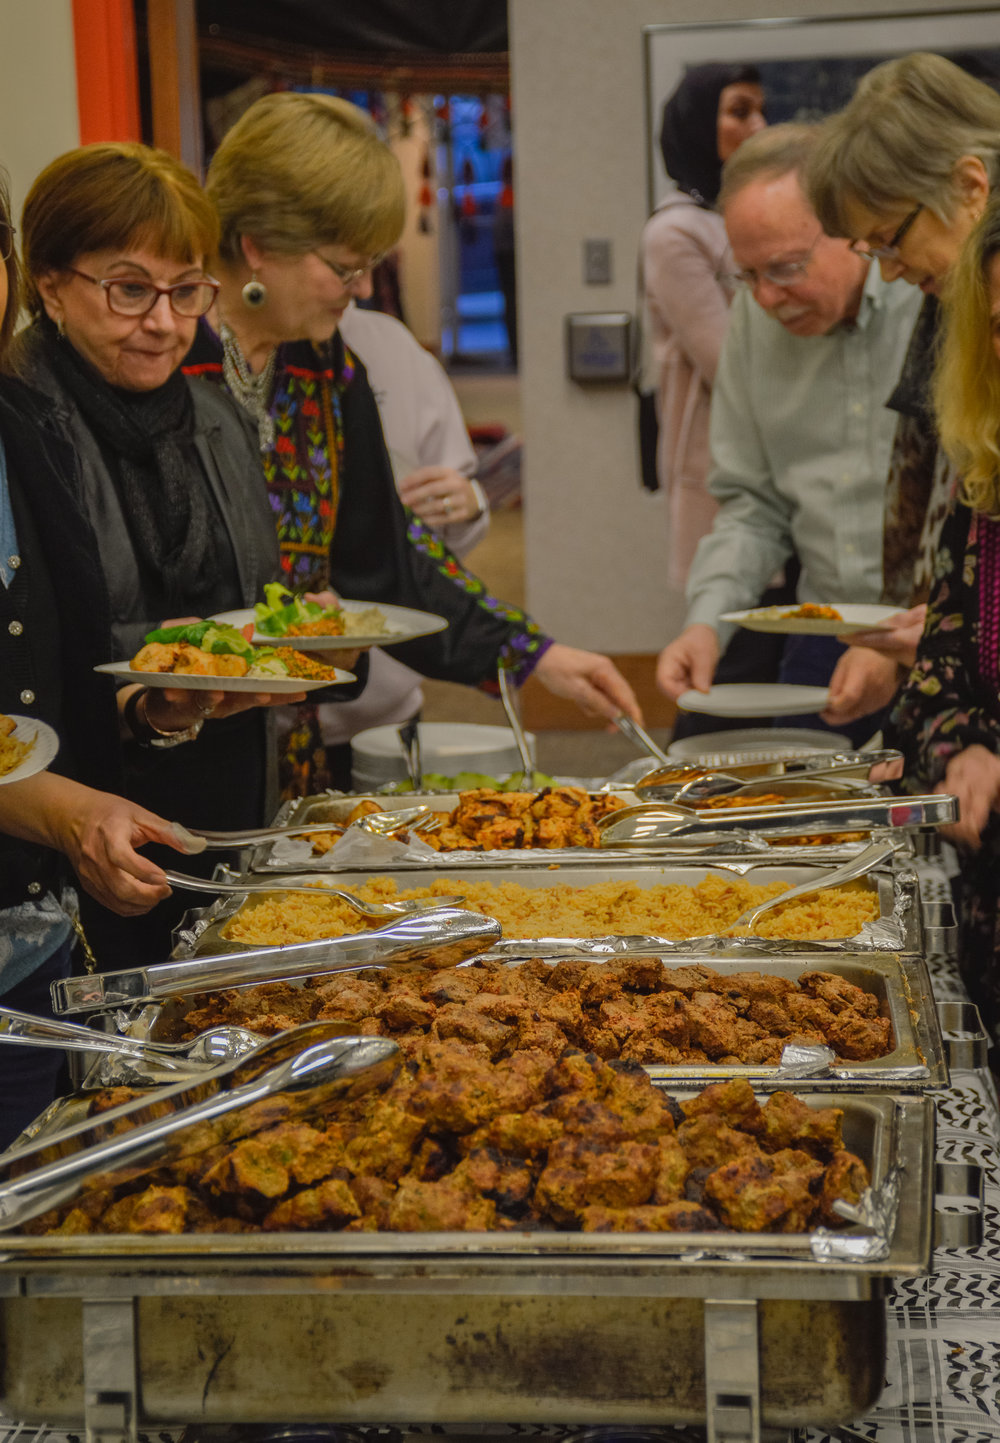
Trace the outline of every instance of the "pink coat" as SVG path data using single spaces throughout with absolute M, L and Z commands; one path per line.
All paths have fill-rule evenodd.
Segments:
M 733 294 L 732 282 L 723 280 L 734 268 L 721 215 L 698 206 L 687 194 L 678 191 L 667 198 L 647 222 L 641 239 L 641 265 L 649 331 L 649 345 L 655 369 L 659 427 L 657 475 L 667 495 L 669 512 L 668 582 L 682 588 L 699 539 L 710 530 L 718 506 L 705 488 L 710 467 L 708 428 L 711 389 L 728 320 L 728 310 Z

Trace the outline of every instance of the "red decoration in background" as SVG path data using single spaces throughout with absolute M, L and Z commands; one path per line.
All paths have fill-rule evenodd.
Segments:
M 419 207 L 417 225 L 419 233 L 429 235 L 432 231 L 431 214 L 434 201 L 434 194 L 431 186 L 432 170 L 429 152 L 429 148 L 425 145 L 420 171 L 423 183 L 420 188 L 418 202 Z

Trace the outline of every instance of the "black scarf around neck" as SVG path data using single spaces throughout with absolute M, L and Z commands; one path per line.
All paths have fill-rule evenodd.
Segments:
M 158 576 L 169 600 L 180 604 L 204 590 L 216 568 L 217 539 L 207 481 L 194 444 L 194 409 L 189 384 L 180 370 L 175 371 L 165 384 L 151 391 L 134 392 L 111 386 L 46 317 L 39 322 L 51 367 L 84 418 L 110 462 L 110 470 L 140 567 Z

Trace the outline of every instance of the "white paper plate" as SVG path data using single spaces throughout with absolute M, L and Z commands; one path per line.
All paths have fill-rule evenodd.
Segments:
M 271 694 L 291 694 L 319 689 L 327 686 L 355 681 L 355 675 L 338 667 L 333 680 L 310 680 L 288 677 L 213 676 L 181 673 L 149 673 L 132 670 L 127 660 L 98 665 L 93 670 L 150 687 L 211 691 Z
M 32 749 L 18 766 L 0 776 L 0 785 L 24 780 L 46 769 L 54 759 L 59 749 L 59 736 L 52 727 L 37 719 L 7 713 L 16 724 L 12 736 L 20 742 L 34 742 Z
M 799 728 L 761 727 L 701 733 L 672 741 L 667 748 L 668 756 L 720 769 L 741 761 L 775 761 L 810 755 L 828 750 L 852 750 L 850 739 L 845 735 L 835 732 Z
M 381 603 L 342 600 L 338 603 L 345 612 L 369 611 L 375 605 L 385 618 L 388 631 L 384 634 L 375 635 L 276 637 L 255 631 L 251 639 L 254 643 L 274 646 L 289 645 L 304 651 L 353 650 L 374 645 L 392 645 L 446 629 L 449 623 L 446 618 L 430 613 L 405 607 Z M 241 629 L 256 618 L 252 607 L 218 613 L 211 619 L 232 625 Z
M 714 686 L 706 693 L 690 690 L 682 694 L 676 702 L 681 710 L 711 715 L 755 717 L 811 714 L 822 710 L 829 700 L 829 688 L 782 684 L 751 684 L 725 684 Z
M 795 608 L 780 606 L 722 613 L 718 620 L 734 623 L 751 630 L 768 633 L 826 635 L 836 636 L 871 630 L 887 630 L 888 619 L 899 614 L 900 608 L 880 605 L 838 604 L 836 608 L 842 619 L 794 617 L 787 614 Z

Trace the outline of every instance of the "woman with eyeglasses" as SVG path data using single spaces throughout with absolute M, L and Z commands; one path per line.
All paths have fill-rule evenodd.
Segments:
M 995 1039 L 1000 1040 L 1000 683 L 1000 293 L 1000 196 L 994 196 L 968 239 L 950 277 L 943 337 L 933 390 L 941 443 L 960 477 L 955 503 L 940 535 L 936 572 L 916 662 L 898 699 L 886 738 L 905 752 L 907 789 L 924 792 L 932 788 L 958 795 L 961 811 L 959 822 L 949 830 L 961 853 L 961 939 L 959 955 L 963 978 Z
M 463 568 L 432 528 L 402 506 L 396 491 L 374 400 L 363 366 L 344 344 L 337 328 L 352 299 L 371 295 L 371 268 L 400 238 L 406 204 L 399 164 L 362 110 L 334 97 L 285 91 L 259 98 L 224 137 L 210 165 L 206 187 L 221 217 L 221 243 L 212 267 L 220 282 L 217 308 L 201 325 L 197 343 L 184 365 L 188 373 L 226 387 L 256 424 L 287 585 L 296 592 L 331 587 L 344 598 L 408 605 L 448 617 L 445 631 L 392 648 L 392 654 L 424 676 L 496 689 L 497 665 L 504 665 L 518 685 L 533 672 L 548 688 L 609 719 L 624 711 L 638 720 L 640 711 L 630 687 L 608 658 L 553 642 L 522 610 L 490 596 L 482 582 Z M 284 787 L 290 792 L 327 784 L 317 759 L 315 707 L 302 708 L 282 759 Z
M 0 1006 L 51 1017 L 50 985 L 69 974 L 80 885 L 105 907 L 127 915 L 148 911 L 170 894 L 162 869 L 135 849 L 153 841 L 184 850 L 168 822 L 116 793 L 123 785 L 114 684 L 92 668 L 109 655 L 109 609 L 93 531 L 73 498 L 74 455 L 53 420 L 48 402 L 6 374 L 10 340 L 19 310 L 19 276 L 4 175 L 0 172 L 0 376 L 0 712 L 47 723 L 59 734 L 59 752 L 48 768 L 16 781 L 9 771 L 0 783 Z M 6 1045 L 0 1049 L 0 1145 L 2 1149 L 53 1100 L 62 1059 L 58 1050 Z
M 901 280 L 920 288 L 926 298 L 899 381 L 888 403 L 899 415 L 887 490 L 884 548 L 885 601 L 908 608 L 889 634 L 858 633 L 831 687 L 831 708 L 825 715 L 836 726 L 858 714 L 864 675 L 868 704 L 877 689 L 879 705 L 894 693 L 904 666 L 911 665 L 923 622 L 923 605 L 932 577 L 937 540 L 955 490 L 955 472 L 938 443 L 929 390 L 939 332 L 941 300 L 947 301 L 948 277 L 1000 174 L 1000 94 L 941 55 L 916 53 L 881 64 L 864 76 L 847 108 L 823 123 L 808 176 L 809 196 L 827 233 L 851 238 L 854 250 L 875 260 L 886 280 Z
M 23 215 L 23 254 L 34 321 L 17 339 L 14 358 L 20 376 L 51 400 L 53 420 L 78 457 L 76 500 L 94 528 L 110 604 L 112 639 L 106 661 L 128 659 L 137 652 L 146 633 L 167 620 L 198 617 L 254 603 L 279 570 L 273 524 L 253 432 L 225 396 L 187 381 L 179 367 L 218 288 L 204 266 L 219 236 L 216 214 L 192 174 L 169 155 L 137 144 L 97 144 L 64 154 L 41 172 L 26 198 Z M 242 830 L 267 820 L 266 784 L 268 751 L 264 713 L 253 709 L 265 696 L 129 687 L 124 695 L 126 790 L 131 798 L 188 826 Z M 94 951 L 103 967 L 123 966 L 167 955 L 171 928 L 188 902 L 179 893 L 149 917 L 121 923 L 93 909 L 84 919 Z M 217 856 L 190 861 L 208 873 Z

